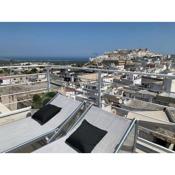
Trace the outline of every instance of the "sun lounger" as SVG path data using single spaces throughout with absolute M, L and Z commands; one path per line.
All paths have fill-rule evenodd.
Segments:
M 0 127 L 0 152 L 12 152 L 16 149 L 35 141 L 41 138 L 41 137 L 45 137 L 49 134 L 54 133 L 56 129 L 60 128 L 65 121 L 67 121 L 82 107 L 83 103 L 74 100 L 66 97 L 60 94 L 57 94 L 55 98 L 51 101 L 49 103 L 58 107 L 62 108 L 61 111 L 46 123 L 43 125 L 41 125 L 36 121 L 30 117 L 8 124 L 1 126 Z
M 91 152 L 94 153 L 109 153 L 118 152 L 120 151 L 122 147 L 128 147 L 126 146 L 132 147 L 130 151 L 133 151 L 134 149 L 136 131 L 135 124 L 136 126 L 136 122 L 135 120 L 131 120 L 117 116 L 102 110 L 102 109 L 93 106 L 86 112 L 78 123 L 63 137 L 62 138 L 51 143 L 46 145 L 39 149 L 34 152 L 37 153 L 77 153 L 77 150 L 72 147 L 68 144 L 66 142 L 67 139 L 80 128 L 81 125 L 85 120 L 94 126 L 103 130 L 107 132 L 103 138 L 96 145 Z M 89 134 L 87 133 L 86 137 L 90 138 Z M 127 137 L 130 136 L 130 138 Z

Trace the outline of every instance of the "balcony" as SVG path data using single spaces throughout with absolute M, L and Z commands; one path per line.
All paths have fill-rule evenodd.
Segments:
M 131 120 L 136 119 L 137 121 L 137 131 L 134 135 L 137 137 L 135 145 L 136 147 L 135 152 L 175 152 L 175 110 L 174 101 L 175 103 L 174 75 L 158 74 L 139 72 L 132 72 L 115 70 L 73 67 L 67 66 L 58 66 L 52 65 L 44 66 L 40 65 L 38 66 L 22 66 L 0 67 L 0 69 L 6 70 L 6 73 L 0 77 L 0 106 L 0 125 L 6 126 L 9 123 L 29 117 L 38 109 L 32 109 L 32 103 L 34 94 L 43 94 L 47 92 L 56 92 L 80 102 L 87 102 L 103 110 L 118 116 Z

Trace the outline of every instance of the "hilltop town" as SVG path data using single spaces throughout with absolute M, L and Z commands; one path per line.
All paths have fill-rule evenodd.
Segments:
M 141 71 L 153 73 L 170 73 L 174 71 L 175 65 L 175 56 L 173 55 L 165 55 L 153 52 L 147 49 L 117 49 L 119 50 L 109 51 L 111 52 L 106 52 L 102 55 L 97 56 L 92 58 L 91 56 L 90 61 L 90 62 L 86 64 L 87 66 L 91 67 L 112 68 L 119 70 L 134 71 Z

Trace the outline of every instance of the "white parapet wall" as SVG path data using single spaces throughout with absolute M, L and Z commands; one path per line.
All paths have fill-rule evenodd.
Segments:
M 19 109 L 14 111 L 6 112 L 2 114 L 0 114 L 0 126 L 5 124 L 9 123 L 25 118 L 30 114 L 31 114 L 31 107 L 26 107 L 28 108 Z

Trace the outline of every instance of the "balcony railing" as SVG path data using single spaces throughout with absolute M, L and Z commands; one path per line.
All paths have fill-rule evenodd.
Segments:
M 3 81 L 7 83 L 0 83 L 0 89 L 6 89 L 6 92 L 0 92 L 0 97 L 11 96 L 15 95 L 28 94 L 32 94 L 36 92 L 49 91 L 53 89 L 57 89 L 56 86 L 61 87 L 68 87 L 75 91 L 75 97 L 78 93 L 87 92 L 95 94 L 94 99 L 97 99 L 93 103 L 102 108 L 102 99 L 104 94 L 114 95 L 111 93 L 111 89 L 120 86 L 127 87 L 127 85 L 122 83 L 122 81 L 118 82 L 110 81 L 105 81 L 105 75 L 117 76 L 120 75 L 138 75 L 138 77 L 146 76 L 151 77 L 167 79 L 175 79 L 175 75 L 160 74 L 140 72 L 134 72 L 114 70 L 102 69 L 89 68 L 83 67 L 78 67 L 47 65 L 41 65 L 35 66 L 29 65 L 27 66 L 8 66 L 0 67 L 0 70 L 8 69 L 11 75 L 4 75 L 0 76 L 0 81 L 5 80 Z M 66 81 L 61 73 L 57 74 L 53 72 L 60 71 L 61 70 L 67 70 L 76 71 L 75 76 L 76 74 L 80 75 L 88 73 L 91 74 L 96 74 L 95 80 L 90 78 L 84 78 L 82 77 L 77 79 L 77 81 L 71 80 Z M 42 73 L 23 74 L 19 74 L 11 73 L 13 69 L 17 70 L 18 69 L 24 69 L 39 68 L 43 67 Z M 46 77 L 41 80 L 37 79 L 36 76 L 41 76 L 43 75 Z M 149 88 L 140 87 L 136 85 L 137 87 L 136 93 L 139 88 L 144 90 Z M 95 86 L 91 89 L 88 89 L 85 85 L 90 86 L 91 84 Z M 158 104 L 158 105 L 166 107 L 165 105 Z M 133 88 L 129 89 L 132 92 Z M 84 85 L 83 89 L 81 85 Z M 139 97 L 133 97 L 137 99 Z M 43 84 L 42 86 L 39 84 Z M 106 89 L 103 88 L 106 87 Z M 129 97 L 126 98 L 129 99 Z
M 10 110 L 14 110 L 12 105 L 16 106 L 16 111 L 20 108 L 30 107 L 31 105 L 33 94 L 41 93 L 49 91 L 58 91 L 63 94 L 82 101 L 86 100 L 92 102 L 93 104 L 110 112 L 114 112 L 123 117 L 127 117 L 129 112 L 145 117 L 148 121 L 152 121 L 175 127 L 175 124 L 158 117 L 156 118 L 141 112 L 145 111 L 140 106 L 143 101 L 147 107 L 145 110 L 154 111 L 151 107 L 156 105 L 157 110 L 163 111 L 171 106 L 171 109 L 175 110 L 173 104 L 166 101 L 167 96 L 165 96 L 165 104 L 164 101 L 155 100 L 155 98 L 163 93 L 171 94 L 173 98 L 175 90 L 167 87 L 166 79 L 168 83 L 172 83 L 172 88 L 175 79 L 175 75 L 140 72 L 134 72 L 115 70 L 79 67 L 48 65 L 43 65 L 35 66 L 30 65 L 28 66 L 12 66 L 0 67 L 0 70 L 6 69 L 9 74 L 0 76 L 0 80 L 6 80 L 6 84 L 0 83 L 0 99 L 2 104 L 8 108 L 12 106 Z M 148 82 L 143 87 L 142 83 L 135 82 L 143 77 L 149 77 L 152 87 L 147 86 Z M 22 74 L 20 70 L 30 70 L 33 68 L 40 68 L 40 72 L 26 74 Z M 129 107 L 125 104 L 130 100 L 136 100 L 141 104 L 134 107 L 133 106 Z M 156 79 L 160 81 L 156 85 Z M 43 79 L 39 81 L 39 76 Z

